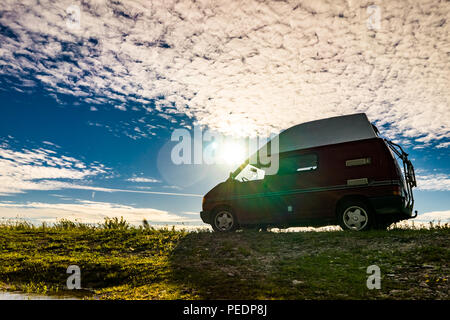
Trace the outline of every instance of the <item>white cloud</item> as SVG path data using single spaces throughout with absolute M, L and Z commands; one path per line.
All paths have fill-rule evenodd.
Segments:
M 167 186 L 163 186 L 163 188 L 170 189 L 175 189 L 179 190 L 182 189 L 178 186 L 170 185 L 165 185 Z
M 2 218 L 26 218 L 41 222 L 46 221 L 54 222 L 58 219 L 63 219 L 76 220 L 87 223 L 94 223 L 103 222 L 105 217 L 124 217 L 124 219 L 133 224 L 141 224 L 143 219 L 147 219 L 151 223 L 166 223 L 189 222 L 199 220 L 179 216 L 168 212 L 151 208 L 138 208 L 126 205 L 103 202 L 81 200 L 77 203 L 52 203 L 32 202 L 24 204 L 17 204 L 6 202 L 0 202 L 0 214 Z
M 418 175 L 416 176 L 417 182 L 417 186 L 419 190 L 445 191 L 450 191 L 450 176 L 445 174 L 430 174 L 426 175 Z
M 442 148 L 448 148 L 450 146 L 450 142 L 443 142 L 439 144 L 435 147 L 439 149 Z
M 135 187 L 136 189 L 143 190 L 151 190 L 152 188 L 153 187 L 143 186 L 139 186 Z
M 392 124 L 387 132 L 392 138 L 402 135 L 423 144 L 438 142 L 450 135 L 449 96 L 449 2 L 426 0 L 410 2 L 406 8 L 403 3 L 392 1 L 379 2 L 381 13 L 381 29 L 377 31 L 367 29 L 367 7 L 371 1 L 270 1 L 168 1 L 158 0 L 125 2 L 96 1 L 81 3 L 81 24 L 79 29 L 67 29 L 65 11 L 73 0 L 51 1 L 7 0 L 2 3 L 0 22 L 5 28 L 1 36 L 0 61 L 2 73 L 19 77 L 30 72 L 53 92 L 72 94 L 93 103 L 114 99 L 121 110 L 125 101 L 141 101 L 144 109 L 151 99 L 158 98 L 154 110 L 161 115 L 182 113 L 220 132 L 246 135 L 280 130 L 301 122 L 341 114 L 365 112 L 380 125 Z
M 18 193 L 22 193 L 29 190 L 52 190 L 61 189 L 62 186 L 68 185 L 68 183 L 57 180 L 62 179 L 75 181 L 100 174 L 105 173 L 107 169 L 101 164 L 93 164 L 87 165 L 81 161 L 72 157 L 64 156 L 57 156 L 54 151 L 42 148 L 30 150 L 25 149 L 20 151 L 14 151 L 5 144 L 0 147 L 0 195 L 5 195 Z
M 158 183 L 162 181 L 153 178 L 135 177 L 127 179 L 127 181 L 141 183 Z
M 190 212 L 186 211 L 181 213 L 184 213 L 182 214 L 190 215 L 199 216 L 199 212 Z
M 56 148 L 60 148 L 61 147 L 51 142 L 47 141 L 44 141 L 41 143 L 49 145 Z M 55 153 L 54 151 L 51 152 Z M 47 151 L 49 151 L 48 149 Z
M 126 107 L 121 105 L 115 106 L 116 109 L 123 111 L 127 111 Z
M 445 210 L 447 211 L 438 211 L 428 212 L 421 214 L 419 214 L 417 218 L 414 219 L 414 221 L 425 222 L 429 222 L 431 221 L 445 223 L 449 223 L 450 221 L 450 210 Z

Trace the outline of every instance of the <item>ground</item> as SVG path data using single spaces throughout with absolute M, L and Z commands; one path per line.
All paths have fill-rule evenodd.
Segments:
M 81 270 L 81 283 L 83 290 L 69 292 L 88 299 L 449 299 L 450 228 L 446 226 L 435 227 L 428 230 L 396 229 L 385 231 L 352 232 L 348 231 L 308 232 L 260 232 L 253 230 L 223 234 L 202 231 L 196 232 L 177 231 L 169 229 L 156 230 L 150 227 L 131 228 L 126 223 L 91 227 L 80 224 L 64 222 L 52 227 L 44 226 L 37 227 L 21 224 L 0 226 L 0 289 L 59 294 L 66 291 L 67 269 L 68 265 L 78 265 Z M 367 267 L 377 265 L 381 271 L 381 289 L 368 290 L 366 283 L 368 278 Z

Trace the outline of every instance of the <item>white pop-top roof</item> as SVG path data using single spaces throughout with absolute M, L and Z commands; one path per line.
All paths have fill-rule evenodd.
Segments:
M 278 135 L 279 139 L 279 153 L 296 150 L 346 142 L 378 137 L 372 125 L 368 119 L 365 113 L 354 114 L 323 119 L 299 124 L 285 130 Z M 273 149 L 271 153 L 275 153 Z

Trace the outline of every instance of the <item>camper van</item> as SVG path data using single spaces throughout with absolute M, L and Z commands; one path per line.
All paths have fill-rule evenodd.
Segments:
M 371 124 L 364 113 L 355 114 L 330 118 L 299 124 L 280 133 L 277 137 L 278 148 L 271 148 L 271 141 L 257 152 L 264 150 L 273 159 L 277 156 L 278 170 L 274 173 L 266 174 L 267 168 L 259 162 L 251 163 L 250 158 L 229 175 L 227 180 L 217 185 L 206 194 L 203 199 L 201 217 L 204 222 L 211 225 L 214 230 L 220 232 L 229 232 L 239 228 L 254 227 L 263 228 L 276 227 L 340 225 L 344 230 L 362 230 L 387 228 L 392 223 L 416 217 L 417 213 L 413 214 L 414 200 L 412 190 L 416 183 L 413 166 L 401 146 L 379 136 L 377 128 Z

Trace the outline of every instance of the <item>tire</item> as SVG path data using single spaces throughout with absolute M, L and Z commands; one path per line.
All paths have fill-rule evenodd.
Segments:
M 358 200 L 349 200 L 351 201 L 346 201 L 341 205 L 339 207 L 338 218 L 339 224 L 343 230 L 364 231 L 371 229 L 375 223 L 373 215 L 370 209 L 365 202 Z
M 230 232 L 235 231 L 238 227 L 238 222 L 235 215 L 231 209 L 227 207 L 221 207 L 213 211 L 211 225 L 214 231 L 219 232 Z

